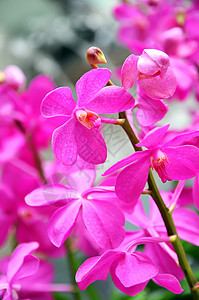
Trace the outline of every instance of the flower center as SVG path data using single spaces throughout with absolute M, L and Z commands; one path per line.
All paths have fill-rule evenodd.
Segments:
M 95 128 L 99 128 L 100 124 L 101 126 L 101 121 L 99 115 L 95 113 L 84 109 L 79 109 L 75 111 L 75 114 L 78 121 L 83 125 L 89 129 Z
M 169 161 L 166 155 L 166 154 L 159 150 L 158 149 L 150 159 L 151 161 L 151 166 L 153 170 L 154 168 L 156 172 L 157 172 L 163 183 L 165 183 L 167 180 L 170 181 L 172 180 L 168 173 L 166 166 L 166 164 L 169 164 Z

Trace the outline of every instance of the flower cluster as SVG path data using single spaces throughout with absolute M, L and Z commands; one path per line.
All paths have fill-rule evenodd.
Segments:
M 192 28 L 198 23 L 198 11 L 195 3 L 186 9 L 180 1 L 176 4 L 166 1 L 149 1 L 143 0 L 138 4 L 127 2 L 118 5 L 113 12 L 120 23 L 119 40 L 137 53 L 127 57 L 121 69 L 121 86 L 114 85 L 111 80 L 111 71 L 106 68 L 98 68 L 97 64 L 107 62 L 100 49 L 93 47 L 88 50 L 87 58 L 93 69 L 85 73 L 76 83 L 76 99 L 69 87 L 56 87 L 53 81 L 45 75 L 40 75 L 33 79 L 27 88 L 25 76 L 17 66 L 9 66 L 0 73 L 0 160 L 1 172 L 0 195 L 0 246 L 8 244 L 13 248 L 9 255 L 0 259 L 0 297 L 4 300 L 31 299 L 53 299 L 51 292 L 72 292 L 76 294 L 85 289 L 96 280 L 105 281 L 109 273 L 115 286 L 123 293 L 134 296 L 142 291 L 150 280 L 177 295 L 183 292 L 180 282 L 185 276 L 193 293 L 197 293 L 198 285 L 189 265 L 180 239 L 199 247 L 199 217 L 196 211 L 199 206 L 199 123 L 198 112 L 190 112 L 190 125 L 180 131 L 173 130 L 167 122 L 157 124 L 167 113 L 170 107 L 177 99 L 185 100 L 193 85 L 197 92 L 196 76 L 198 35 L 192 33 Z M 104 123 L 108 126 L 120 126 L 127 135 L 133 147 L 130 154 L 109 167 L 100 179 L 97 172 L 107 158 L 108 147 L 104 130 Z M 73 276 L 72 285 L 64 283 L 53 284 L 54 269 L 50 261 L 65 256 L 73 263 L 72 252 L 80 251 L 88 257 Z M 54 157 L 48 161 L 44 159 L 43 151 L 49 150 L 51 140 Z M 136 99 L 132 96 L 131 89 L 136 87 L 137 91 Z M 160 27 L 154 25 L 160 18 L 162 23 Z M 153 174 L 162 188 L 158 189 Z M 116 114 L 109 118 L 103 114 Z M 145 212 L 148 201 L 149 213 Z

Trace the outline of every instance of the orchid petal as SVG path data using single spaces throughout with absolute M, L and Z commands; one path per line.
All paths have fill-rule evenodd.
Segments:
M 122 67 L 121 74 L 122 80 L 122 84 L 123 88 L 127 90 L 132 88 L 137 78 L 138 74 L 137 66 L 138 58 L 140 57 L 133 55 L 135 54 L 131 54 L 125 61 Z
M 116 275 L 115 273 L 115 269 L 117 266 L 117 262 L 114 262 L 111 267 L 111 276 L 114 283 L 117 288 L 121 291 L 128 295 L 133 296 L 137 295 L 140 292 L 145 288 L 148 282 L 147 280 L 146 282 L 139 284 L 129 287 L 126 287 L 121 283 L 119 279 Z
M 176 89 L 177 83 L 175 76 L 171 68 L 169 66 L 166 72 L 162 78 L 161 78 L 159 74 L 158 76 L 145 79 L 139 79 L 139 84 L 143 91 L 150 97 L 154 99 L 161 99 L 170 98 L 174 93 Z
M 81 206 L 81 201 L 75 201 L 71 202 L 66 206 L 60 208 L 52 215 L 49 226 L 48 230 L 48 234 L 51 241 L 56 247 L 61 247 L 61 246 L 68 237 L 70 234 L 74 226 L 78 216 Z
M 149 149 L 154 148 L 161 144 L 164 136 L 166 133 L 169 127 L 169 124 L 161 127 L 157 127 L 153 129 L 145 135 L 145 136 L 142 141 L 136 144 L 136 146 L 141 147 L 143 146 Z
M 133 254 L 126 253 L 126 255 L 121 258 L 117 265 L 115 269 L 115 274 L 123 285 L 128 288 L 129 287 L 145 282 L 157 275 L 158 271 L 158 269 L 149 258 L 140 252 L 135 252 L 137 253 L 131 253 Z
M 139 101 L 138 109 L 136 113 L 136 117 L 140 125 L 141 124 L 143 126 L 150 126 L 161 120 L 166 114 L 168 110 L 168 105 L 166 105 L 160 100 L 155 100 L 151 98 L 149 98 L 146 94 L 143 98 L 143 96 L 140 96 L 138 101 Z
M 55 155 L 57 159 L 65 165 L 71 165 L 76 161 L 77 157 L 77 147 L 75 139 L 75 124 L 77 121 L 73 118 L 69 119 L 66 123 L 59 127 L 53 132 L 52 141 L 52 148 Z
M 84 107 L 108 82 L 111 76 L 111 71 L 107 69 L 98 68 L 90 71 L 86 73 L 77 81 L 76 85 L 77 99 L 78 107 Z
M 182 289 L 180 284 L 176 277 L 170 274 L 159 274 L 152 279 L 155 283 L 161 286 L 162 286 L 172 292 L 172 293 L 179 294 L 183 292 L 183 289 Z
M 104 249 L 114 248 L 120 245 L 124 238 L 125 232 L 123 228 L 125 221 L 124 217 L 121 211 L 113 204 L 107 201 L 98 200 L 94 200 L 88 201 L 88 200 L 83 203 L 83 208 L 82 215 L 84 223 L 87 229 L 95 241 L 98 245 L 100 247 Z
M 47 94 L 48 93 L 57 88 L 55 84 L 50 77 L 49 77 L 45 75 L 39 75 L 35 77 L 30 83 L 27 90 L 23 93 L 23 98 L 24 96 L 25 100 L 28 100 L 28 103 L 34 110 L 32 108 L 31 113 L 34 114 L 37 118 L 40 116 L 41 112 L 40 113 L 40 108 L 42 101 L 42 100 Z
M 107 170 L 107 171 L 103 172 L 105 173 L 101 175 L 103 176 L 107 176 L 123 167 L 124 167 L 135 161 L 143 158 L 147 156 L 148 155 L 147 151 L 137 151 L 139 152 L 135 152 L 126 158 L 125 158 L 118 162 Z
M 52 91 L 46 95 L 42 102 L 41 107 L 41 111 L 42 115 L 46 117 L 63 116 L 71 116 L 72 112 L 75 108 L 76 104 L 73 98 L 70 88 L 66 87 L 61 87 Z
M 27 255 L 24 259 L 22 266 L 19 269 L 12 279 L 12 281 L 16 281 L 22 279 L 26 277 L 28 277 L 34 274 L 38 271 L 39 267 L 39 259 L 31 255 Z
M 123 201 L 127 203 L 131 203 L 132 205 L 136 205 L 137 201 L 143 190 L 147 181 L 150 164 L 149 157 L 145 157 L 141 159 L 128 166 L 120 172 L 117 178 L 116 183 L 116 188 L 115 188 L 117 196 Z
M 85 161 L 92 164 L 100 164 L 105 162 L 107 155 L 107 150 L 105 142 L 103 138 L 97 129 L 93 128 L 94 129 L 89 129 L 84 126 L 78 122 L 76 122 L 75 126 L 76 134 L 75 138 L 77 146 L 77 151 L 79 156 Z
M 78 286 L 81 290 L 85 290 L 91 283 L 97 280 L 100 280 L 105 281 L 108 276 L 110 268 L 110 267 L 113 262 L 117 257 L 121 255 L 121 252 L 112 250 L 108 250 L 110 251 L 105 252 L 102 256 L 92 257 L 88 259 L 81 265 L 76 274 L 76 281 Z
M 194 181 L 193 188 L 193 199 L 196 206 L 199 211 L 199 175 L 197 175 Z
M 176 136 L 164 144 L 165 147 L 170 146 L 172 147 L 181 145 L 185 143 L 187 143 L 193 138 L 199 136 L 199 130 L 195 130 L 197 131 L 191 132 L 180 134 Z
M 154 243 L 152 244 L 148 244 L 145 246 L 144 253 L 153 261 L 155 265 L 157 265 L 159 269 L 159 273 L 166 273 L 174 275 L 178 280 L 182 280 L 182 279 L 184 276 L 184 274 L 182 270 L 179 266 L 177 261 L 176 261 L 168 254 L 166 250 L 161 247 L 161 244 Z
M 55 184 L 56 185 L 52 185 L 48 184 L 50 185 L 44 185 L 43 187 L 36 189 L 30 193 L 25 197 L 25 201 L 28 205 L 33 206 L 44 206 L 49 205 L 61 200 L 68 200 L 75 199 L 78 197 L 75 189 L 61 185 Z
M 23 265 L 25 257 L 28 255 L 29 255 L 39 247 L 39 244 L 36 242 L 31 242 L 29 243 L 24 243 L 17 246 L 11 256 L 8 265 L 7 276 L 9 281 L 13 280 L 12 279 L 21 267 Z
M 135 101 L 132 95 L 124 89 L 120 87 L 116 86 L 110 86 L 104 88 L 100 90 L 98 94 L 88 102 L 86 103 L 85 108 L 99 114 L 106 113 L 116 113 L 127 110 L 133 107 L 135 103 Z
M 166 164 L 166 168 L 170 177 L 174 180 L 184 180 L 192 178 L 196 176 L 196 175 L 199 171 L 199 149 L 194 146 L 186 145 L 185 146 L 173 147 L 162 148 L 162 149 L 167 156 L 169 162 L 170 163 Z
M 180 238 L 189 242 L 195 245 L 199 246 L 199 217 L 197 213 L 191 210 L 186 208 L 181 207 L 179 208 L 174 210 L 173 213 L 173 218 Z
M 159 50 L 155 49 L 145 49 L 142 54 L 139 58 L 137 65 L 138 70 L 142 73 L 148 75 L 153 75 L 163 68 L 168 68 L 169 64 L 169 58 L 167 54 Z

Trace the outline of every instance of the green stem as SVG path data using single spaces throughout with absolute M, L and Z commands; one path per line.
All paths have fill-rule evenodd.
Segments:
M 29 148 L 32 153 L 34 159 L 38 172 L 39 175 L 42 180 L 43 180 L 44 184 L 47 184 L 47 179 L 45 177 L 44 172 L 42 166 L 41 159 L 39 155 L 38 151 L 37 151 L 32 139 L 30 136 L 27 136 L 27 143 Z
M 179 263 L 185 275 L 187 281 L 191 290 L 192 296 L 194 300 L 199 300 L 199 291 L 193 289 L 196 285 L 196 280 L 188 261 L 184 250 L 181 242 L 178 235 L 172 216 L 171 212 L 166 206 L 161 196 L 153 176 L 151 169 L 149 171 L 148 180 L 149 190 L 151 191 L 151 195 L 155 202 L 160 212 L 165 224 L 167 231 L 168 235 L 176 235 L 176 240 L 172 243 L 178 257 Z M 125 119 L 125 122 L 121 125 L 124 130 L 128 136 L 136 152 L 137 151 L 142 151 L 142 147 L 137 147 L 136 145 L 139 141 L 132 129 L 127 119 L 125 111 L 119 114 L 119 118 Z
M 68 261 L 70 268 L 70 272 L 71 280 L 74 285 L 74 299 L 78 300 L 82 300 L 81 299 L 80 291 L 76 283 L 75 279 L 75 275 L 77 270 L 76 263 L 75 261 L 73 252 L 71 248 L 71 243 L 69 239 L 69 237 L 65 242 L 65 244 L 67 252 Z
M 32 153 L 35 164 L 37 168 L 40 178 L 43 180 L 44 184 L 47 184 L 47 181 L 44 174 L 40 157 L 38 151 L 37 151 L 35 146 L 33 142 L 32 136 L 28 134 L 27 134 L 26 130 L 21 122 L 17 120 L 15 120 L 15 123 L 19 130 L 26 136 L 27 144 L 27 145 L 29 149 Z

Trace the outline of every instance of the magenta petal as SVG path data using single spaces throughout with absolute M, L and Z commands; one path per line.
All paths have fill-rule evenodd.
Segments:
M 77 81 L 76 86 L 77 98 L 77 102 L 79 107 L 83 107 L 106 85 L 109 80 L 111 76 L 111 71 L 107 69 L 98 68 L 90 71 L 86 73 Z
M 148 155 L 147 152 L 148 151 L 137 151 L 139 152 L 135 152 L 131 155 L 126 158 L 125 158 L 118 162 L 107 170 L 107 172 L 106 170 L 102 176 L 106 176 L 118 170 L 123 167 L 124 167 L 133 162 L 139 159 L 143 158 Z
M 90 200 L 92 201 L 85 200 L 83 204 L 83 208 L 82 215 L 84 223 L 87 229 L 92 237 L 98 245 L 100 247 L 104 249 L 114 248 L 120 245 L 125 236 L 125 232 L 123 228 L 125 221 L 124 217 L 121 211 L 113 204 L 107 201 Z
M 124 89 L 120 87 L 116 86 L 110 86 L 104 88 L 100 90 L 98 94 L 87 103 L 86 102 L 85 108 L 99 114 L 106 113 L 116 113 L 127 110 L 133 107 L 135 102 L 135 101 L 132 95 Z
M 142 55 L 139 58 L 137 65 L 138 70 L 142 73 L 148 75 L 152 75 L 156 73 L 160 70 L 160 68 L 157 64 L 156 62 L 151 59 L 150 58 L 144 51 Z
M 139 71 L 144 74 L 148 75 L 152 75 L 156 73 L 163 68 L 167 68 L 169 65 L 170 64 L 168 55 L 165 53 L 159 50 L 155 49 L 145 49 L 142 54 L 139 58 L 137 66 Z
M 63 116 L 71 116 L 72 112 L 75 108 L 76 104 L 73 98 L 70 88 L 66 87 L 61 87 L 52 91 L 46 95 L 42 102 L 41 107 L 41 111 L 42 115 L 46 117 Z
M 107 155 L 107 150 L 105 142 L 103 138 L 97 129 L 93 128 L 94 129 L 89 129 L 84 126 L 78 122 L 76 122 L 75 126 L 76 134 L 75 138 L 77 146 L 77 152 L 80 157 L 85 161 L 92 164 L 100 164 L 105 162 Z
M 132 205 L 136 205 L 137 201 L 143 190 L 147 181 L 150 164 L 149 157 L 145 157 L 141 159 L 128 166 L 123 170 L 120 172 L 117 178 L 116 183 L 116 188 L 115 188 L 117 196 L 123 201 L 127 203 L 131 203 Z
M 70 234 L 74 226 L 78 216 L 80 208 L 81 208 L 81 201 L 74 200 L 76 201 L 71 202 L 66 206 L 60 208 L 52 215 L 49 226 L 48 230 L 48 234 L 51 241 L 56 247 L 60 247 L 68 237 Z
M 125 61 L 122 67 L 121 73 L 122 81 L 122 86 L 127 90 L 131 88 L 134 84 L 137 78 L 138 74 L 137 66 L 138 58 L 140 57 L 133 55 L 135 54 L 131 54 Z
M 192 178 L 196 176 L 196 175 L 199 171 L 199 149 L 194 146 L 186 145 L 184 146 L 174 147 L 170 147 L 162 148 L 163 151 L 167 156 L 169 162 L 170 163 L 166 164 L 166 168 L 170 177 L 174 180 L 184 180 Z
M 151 244 L 150 243 L 145 246 L 144 253 L 152 260 L 154 264 L 158 266 L 160 274 L 161 273 L 166 273 L 174 275 L 178 280 L 182 280 L 184 276 L 184 274 L 182 270 L 173 258 L 169 255 L 167 251 L 161 247 L 161 244 L 159 244 L 155 243 Z
M 192 138 L 197 137 L 199 136 L 199 130 L 195 130 L 197 131 L 191 132 L 180 134 L 170 140 L 163 145 L 165 146 L 169 146 L 173 147 L 175 146 L 182 145 L 182 144 L 187 142 L 191 140 Z
M 25 201 L 28 205 L 33 206 L 44 206 L 49 205 L 61 200 L 72 199 L 78 198 L 77 197 L 76 189 L 75 191 L 74 189 L 61 185 L 56 184 L 54 185 L 44 185 L 43 187 L 36 189 L 30 193 L 25 197 Z
M 45 75 L 39 75 L 34 78 L 33 79 L 30 83 L 27 90 L 23 93 L 23 95 L 25 99 L 31 107 L 35 109 L 33 110 L 32 108 L 31 112 L 33 114 L 38 118 L 40 115 L 41 114 L 40 109 L 41 104 L 43 99 L 47 94 L 57 88 L 55 84 L 50 77 L 49 77 Z
M 112 266 L 111 267 L 111 276 L 114 283 L 117 288 L 126 294 L 131 296 L 135 296 L 136 295 L 144 289 L 148 282 L 148 279 L 146 282 L 135 285 L 130 287 L 126 287 L 124 286 L 116 275 L 115 273 L 115 269 L 117 266 L 117 262 L 114 262 Z
M 193 199 L 196 206 L 199 211 L 199 175 L 197 175 L 194 181 L 193 188 Z
M 39 267 L 39 259 L 31 255 L 27 255 L 24 259 L 23 264 L 11 280 L 16 281 L 22 279 L 26 277 L 28 277 L 34 274 L 38 271 Z
M 39 244 L 36 242 L 32 242 L 28 243 L 24 243 L 17 246 L 11 256 L 8 264 L 7 277 L 10 282 L 12 279 L 23 264 L 24 260 L 27 255 L 29 255 L 39 247 Z
M 52 148 L 55 155 L 58 160 L 65 165 L 71 165 L 76 161 L 77 157 L 77 147 L 75 139 L 75 126 L 76 120 L 73 118 L 71 118 L 63 125 L 58 128 L 53 132 L 52 141 Z
M 175 76 L 171 68 L 169 66 L 165 74 L 161 79 L 160 75 L 159 75 L 155 77 L 145 79 L 141 79 L 139 80 L 139 84 L 143 91 L 150 97 L 156 99 L 161 99 L 170 98 L 174 93 L 176 89 L 177 83 Z
M 180 238 L 189 242 L 195 245 L 199 246 L 199 217 L 197 213 L 191 210 L 186 208 L 181 207 L 179 208 L 174 210 L 173 213 L 173 218 Z
M 136 113 L 136 117 L 140 125 L 141 124 L 143 126 L 150 126 L 161 120 L 164 117 L 168 110 L 168 105 L 165 105 L 163 101 L 159 100 L 155 100 L 151 98 L 150 98 L 146 95 L 143 97 L 139 98 L 139 102 L 138 109 Z
M 140 252 L 129 254 L 128 252 L 118 263 L 117 267 L 115 269 L 115 273 L 118 278 L 122 284 L 126 287 L 130 287 L 147 281 L 157 275 L 158 271 L 158 269 L 149 258 Z
M 97 280 L 100 280 L 105 281 L 108 276 L 111 264 L 117 257 L 121 255 L 121 252 L 116 251 L 112 250 L 110 250 L 106 252 L 101 256 L 93 257 L 88 259 L 81 265 L 76 274 L 76 281 L 78 286 L 81 290 L 85 290 L 91 283 Z
M 155 283 L 161 286 L 162 286 L 172 292 L 172 293 L 179 294 L 183 292 L 183 289 L 182 289 L 180 284 L 176 277 L 170 274 L 158 274 L 153 280 Z
M 157 127 L 153 129 L 145 135 L 145 136 L 142 141 L 137 144 L 136 145 L 136 146 L 141 147 L 143 146 L 149 149 L 152 148 L 157 147 L 155 146 L 161 145 L 162 142 L 165 134 L 167 131 L 169 127 L 169 124 L 161 127 Z

